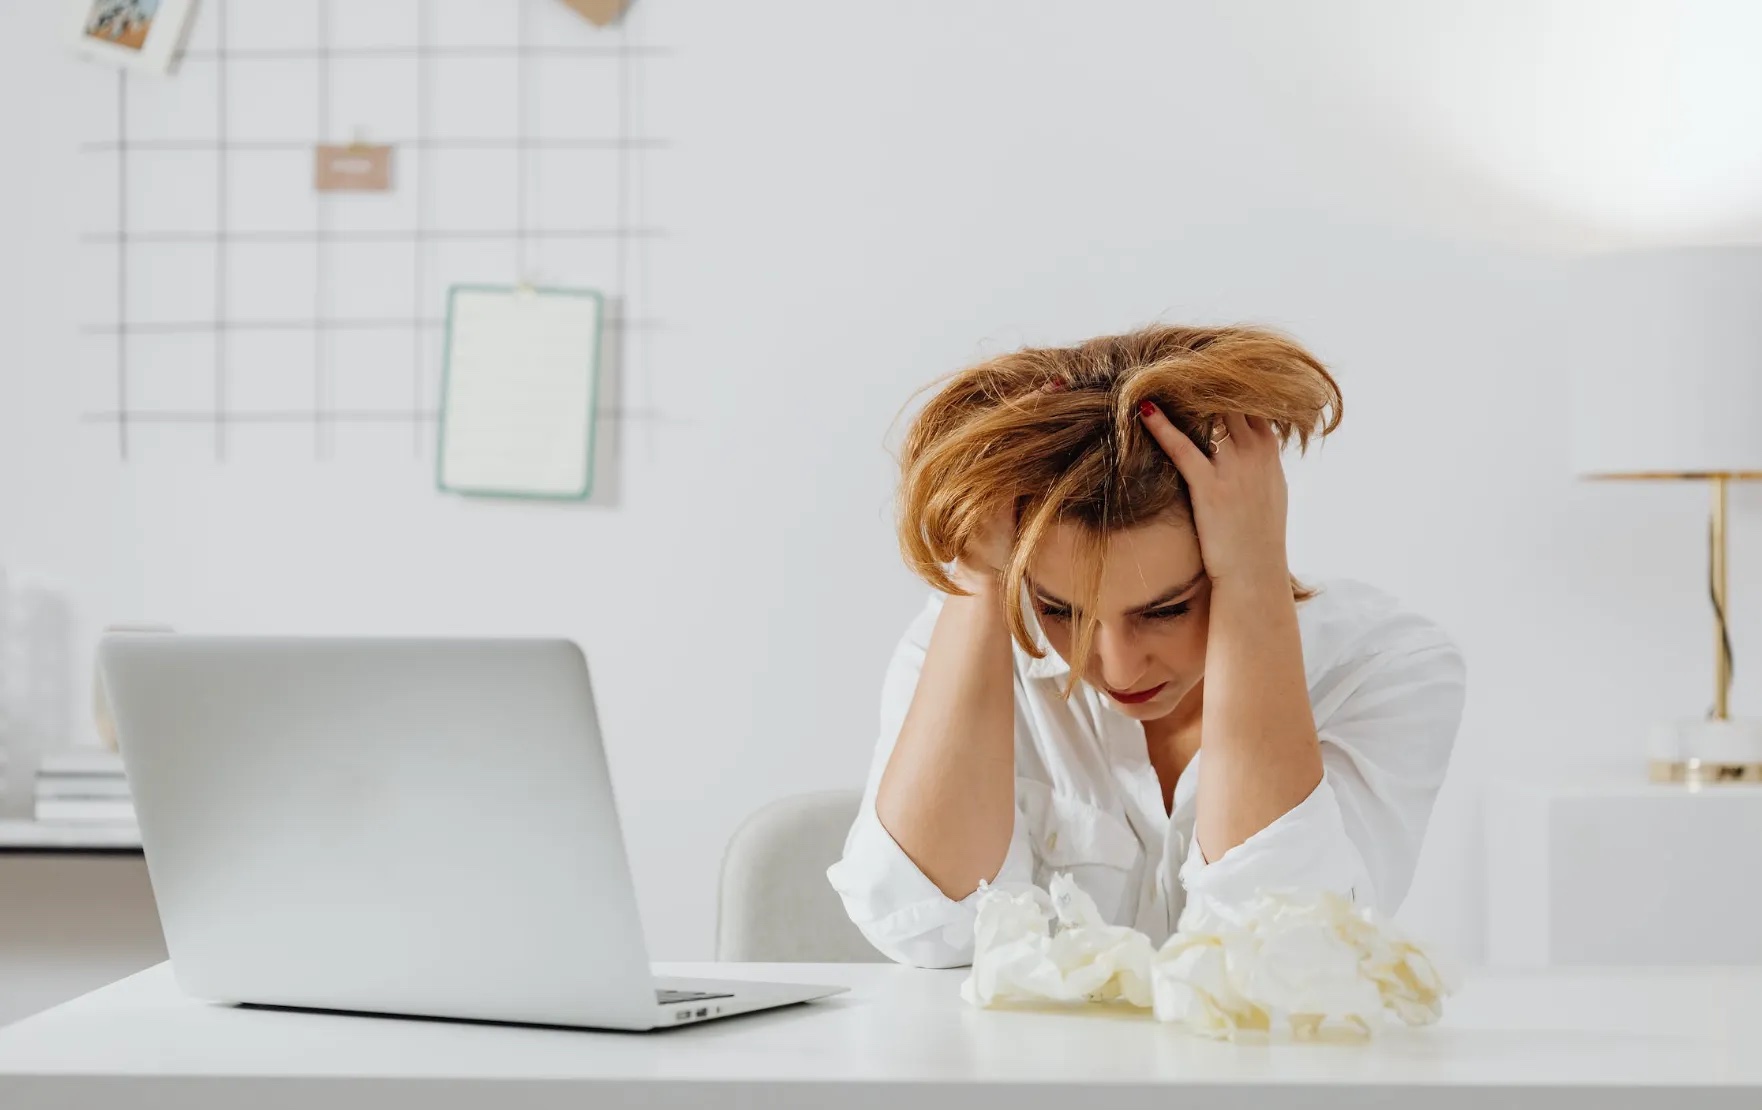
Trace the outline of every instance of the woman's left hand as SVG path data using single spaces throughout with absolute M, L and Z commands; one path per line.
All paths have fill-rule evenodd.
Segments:
M 1226 434 L 1217 442 L 1211 458 L 1173 425 L 1155 404 L 1146 400 L 1139 411 L 1145 427 L 1177 467 L 1188 486 L 1197 534 L 1207 575 L 1215 583 L 1226 580 L 1286 583 L 1289 576 L 1286 546 L 1287 488 L 1280 457 L 1280 442 L 1271 425 L 1262 419 L 1232 414 L 1222 418 Z

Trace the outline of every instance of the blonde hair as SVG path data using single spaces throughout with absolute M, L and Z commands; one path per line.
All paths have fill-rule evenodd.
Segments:
M 1153 400 L 1173 424 L 1205 451 L 1223 413 L 1252 415 L 1270 421 L 1283 446 L 1296 438 L 1300 449 L 1337 428 L 1342 412 L 1342 395 L 1333 377 L 1313 355 L 1283 335 L 1259 328 L 1158 326 L 1060 348 L 1029 348 L 988 360 L 946 378 L 912 422 L 902 447 L 897 531 L 905 562 L 937 590 L 964 595 L 945 568 L 976 542 L 991 519 L 1011 509 L 1015 525 L 1011 558 L 1002 573 L 1006 597 L 1019 598 L 1029 562 L 1054 522 L 1076 523 L 1085 539 L 1086 589 L 1075 602 L 1084 615 L 1076 634 L 1070 690 L 1083 672 L 1095 632 L 1103 546 L 1108 535 L 1174 514 L 1191 520 L 1187 488 L 1174 464 L 1139 422 L 1139 405 Z M 1020 604 L 1006 606 L 1012 635 L 1028 654 L 1041 658 Z M 1299 600 L 1311 595 L 1293 581 Z

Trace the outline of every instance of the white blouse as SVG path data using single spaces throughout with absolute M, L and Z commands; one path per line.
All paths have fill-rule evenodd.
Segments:
M 1039 660 L 1014 647 L 1016 816 L 1008 853 L 993 885 L 1031 882 L 1045 888 L 1053 872 L 1069 871 L 1112 923 L 1134 926 L 1158 944 L 1172 932 L 1189 894 L 1235 901 L 1274 888 L 1330 889 L 1392 914 L 1406 895 L 1433 803 L 1445 773 L 1463 705 L 1466 673 L 1460 652 L 1436 624 L 1402 609 L 1387 595 L 1359 583 L 1336 580 L 1298 607 L 1305 670 L 1323 757 L 1324 779 L 1302 803 L 1209 864 L 1194 845 L 1198 752 L 1178 780 L 1168 814 L 1140 724 L 1112 709 L 1105 697 L 1083 682 L 1068 702 L 1060 695 L 1069 667 L 1054 651 Z M 937 593 L 907 630 L 894 654 L 883 684 L 880 733 L 861 809 L 839 860 L 827 872 L 851 919 L 880 952 L 897 962 L 924 967 L 957 967 L 971 962 L 976 893 L 958 902 L 947 898 L 913 863 L 878 821 L 874 803 L 879 781 L 911 702 L 942 601 Z

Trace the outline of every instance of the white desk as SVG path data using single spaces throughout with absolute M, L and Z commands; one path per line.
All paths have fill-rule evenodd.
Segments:
M 924 972 L 884 965 L 671 965 L 667 973 L 847 983 L 856 989 L 840 999 L 654 1034 L 621 1034 L 229 1008 L 185 1000 L 162 965 L 0 1031 L 0 1105 L 12 1110 L 93 1106 L 190 1110 L 321 1106 L 327 1109 L 494 1106 L 497 1110 L 637 1104 L 647 1107 L 835 1107 L 928 1110 L 935 1107 L 1089 1110 L 1125 1108 L 1339 1106 L 1672 1108 L 1762 1106 L 1762 968 L 1541 972 L 1474 979 L 1449 1007 L 1445 1025 L 1425 1030 L 1394 1029 L 1370 1045 L 1243 1046 L 1202 1040 L 1134 1015 L 976 1011 L 957 999 L 962 972 Z

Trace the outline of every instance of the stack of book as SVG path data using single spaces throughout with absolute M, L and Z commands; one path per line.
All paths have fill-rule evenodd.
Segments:
M 42 755 L 36 776 L 34 813 L 36 820 L 43 823 L 93 825 L 134 825 L 137 820 L 120 756 L 115 752 L 93 748 L 49 753 Z

